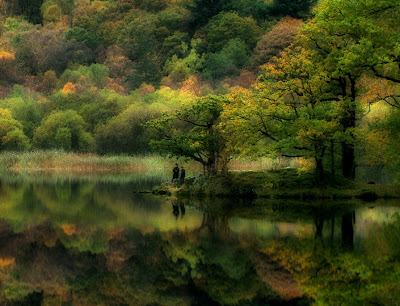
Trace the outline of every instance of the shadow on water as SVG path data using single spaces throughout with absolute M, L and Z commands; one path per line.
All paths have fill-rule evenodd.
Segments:
M 325 203 L 274 201 L 239 202 L 235 200 L 192 201 L 138 194 L 134 190 L 135 182 L 120 183 L 97 180 L 71 180 L 57 181 L 11 180 L 4 179 L 0 185 L 0 304 L 23 304 L 108 305 L 112 304 L 157 305 L 307 305 L 313 302 L 324 304 L 336 304 L 344 301 L 348 304 L 388 303 L 398 301 L 396 274 L 399 270 L 400 241 L 400 218 L 396 217 L 400 210 L 399 206 L 378 204 L 372 209 L 355 203 Z

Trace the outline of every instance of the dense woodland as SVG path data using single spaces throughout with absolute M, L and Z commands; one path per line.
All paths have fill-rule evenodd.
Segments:
M 154 151 L 162 154 L 186 157 L 200 162 L 209 174 L 225 168 L 233 156 L 271 156 L 304 157 L 304 169 L 315 168 L 318 177 L 323 178 L 327 171 L 354 179 L 356 165 L 398 166 L 400 162 L 398 151 L 400 122 L 400 3 L 396 0 L 323 0 L 319 1 L 307 0 L 116 0 L 102 1 L 80 0 L 0 0 L 0 149 L 5 150 L 61 149 L 68 151 L 108 154 L 133 154 Z

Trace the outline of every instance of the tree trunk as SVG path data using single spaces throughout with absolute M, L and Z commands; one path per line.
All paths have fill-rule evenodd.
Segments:
M 344 177 L 351 179 L 355 179 L 355 154 L 354 145 L 343 142 L 342 145 L 342 173 Z
M 229 160 L 228 155 L 224 149 L 221 154 L 221 165 L 220 169 L 221 169 L 223 175 L 227 175 L 228 173 L 228 166 Z
M 315 157 L 316 163 L 316 177 L 319 183 L 324 181 L 324 175 L 323 162 L 322 158 Z
M 315 144 L 314 146 L 315 152 L 316 172 L 317 184 L 323 183 L 324 181 L 324 175 L 323 158 L 325 153 L 326 147 L 322 145 Z
M 344 116 L 341 123 L 343 128 L 343 131 L 346 132 L 350 129 L 355 128 L 356 124 L 356 94 L 355 79 L 349 76 L 350 88 L 350 96 L 348 96 L 348 100 L 345 105 Z M 350 141 L 346 140 L 342 142 L 342 173 L 344 177 L 351 179 L 355 179 L 355 151 L 353 142 L 353 138 Z M 350 133 L 351 139 L 354 136 Z
M 214 157 L 210 158 L 208 159 L 207 168 L 207 175 L 209 176 L 213 176 L 217 174 L 216 165 L 216 161 Z

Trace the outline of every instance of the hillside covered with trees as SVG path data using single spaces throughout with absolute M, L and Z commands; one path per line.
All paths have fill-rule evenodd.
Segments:
M 400 4 L 395 0 L 362 0 L 355 2 L 343 0 L 252 0 L 114 0 L 102 1 L 80 0 L 0 0 L 0 150 L 62 149 L 68 151 L 108 154 L 134 154 L 148 152 L 152 149 L 161 154 L 187 157 L 201 163 L 210 175 L 225 167 L 232 156 L 272 156 L 305 157 L 305 168 L 315 167 L 317 176 L 323 178 L 327 170 L 354 179 L 357 164 L 397 166 L 400 162 L 398 151 L 400 122 L 399 118 L 400 98 Z

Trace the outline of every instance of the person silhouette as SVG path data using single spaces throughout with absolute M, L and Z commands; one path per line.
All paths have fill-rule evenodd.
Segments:
M 183 202 L 181 201 L 179 201 L 180 210 L 181 216 L 181 218 L 183 218 L 185 214 L 185 206 Z
M 179 169 L 178 164 L 175 164 L 175 167 L 173 169 L 173 175 L 171 183 L 172 181 L 172 183 L 179 178 Z
M 176 202 L 175 200 L 171 200 L 173 211 L 173 215 L 174 215 L 176 219 L 178 219 L 179 213 L 179 206 Z
M 183 166 L 181 168 L 180 174 L 181 172 L 180 179 L 180 185 L 181 187 L 184 183 L 185 179 L 185 170 Z

